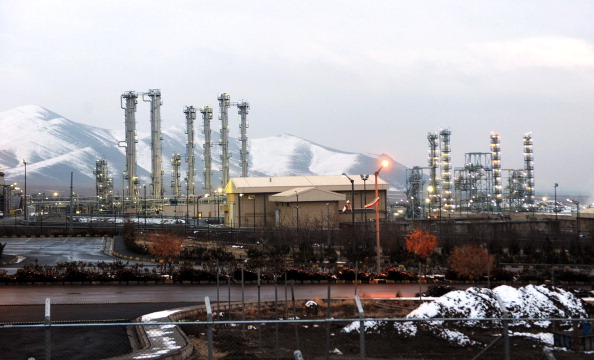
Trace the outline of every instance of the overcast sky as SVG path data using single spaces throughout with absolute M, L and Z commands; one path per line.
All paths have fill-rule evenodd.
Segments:
M 553 193 L 553 183 L 559 183 L 559 192 L 594 194 L 593 118 L 594 112 L 594 1 L 180 1 L 0 1 L 0 112 L 28 104 L 38 104 L 77 122 L 113 129 L 124 129 L 124 112 L 120 107 L 121 93 L 161 88 L 163 128 L 184 123 L 184 105 L 217 107 L 217 94 L 227 92 L 233 101 L 246 100 L 251 103 L 249 137 L 258 138 L 288 133 L 344 151 L 389 155 L 406 166 L 427 166 L 427 133 L 446 128 L 452 131 L 452 158 L 454 167 L 463 166 L 465 152 L 489 152 L 489 134 L 495 130 L 501 134 L 502 168 L 523 168 L 522 137 L 530 131 L 533 135 L 537 193 Z M 137 129 L 149 130 L 149 104 L 138 103 Z M 230 110 L 230 129 L 237 134 L 238 116 L 235 108 Z M 213 121 L 213 129 L 218 129 L 221 122 Z

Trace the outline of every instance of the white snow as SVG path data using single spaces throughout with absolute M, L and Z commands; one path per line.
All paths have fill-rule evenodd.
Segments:
M 3 133 L 2 154 L 0 158 L 0 166 L 11 181 L 22 179 L 24 175 L 24 166 L 21 159 L 27 159 L 27 170 L 40 183 L 67 184 L 69 172 L 74 171 L 77 186 L 94 185 L 95 178 L 93 174 L 96 159 L 106 159 L 115 183 L 120 183 L 125 164 L 125 148 L 117 145 L 125 140 L 124 121 L 118 129 L 113 130 L 90 126 L 72 121 L 37 105 L 27 105 L 0 113 L 0 127 Z M 249 171 L 251 176 L 324 175 L 335 175 L 362 167 L 367 168 L 367 162 L 374 162 L 380 155 L 351 153 L 325 147 L 291 135 L 284 135 L 255 139 L 249 138 Z M 162 166 L 165 174 L 164 185 L 169 183 L 171 171 L 170 155 L 176 153 L 185 154 L 187 138 L 185 122 L 180 121 L 178 125 L 162 130 Z M 141 183 L 150 183 L 151 159 L 151 133 L 138 131 L 136 146 L 138 173 Z M 229 150 L 232 156 L 230 164 L 230 176 L 238 176 L 241 172 L 239 157 L 241 143 L 237 138 L 230 138 Z M 219 174 L 221 147 L 217 145 L 219 141 L 219 131 L 212 131 L 212 149 L 211 147 L 213 176 L 215 181 Z M 202 173 L 204 164 L 199 155 L 204 144 L 204 134 L 195 125 L 196 163 L 196 174 Z
M 150 348 L 143 351 L 140 354 L 134 355 L 133 359 L 148 359 L 157 358 L 173 350 L 176 350 L 181 348 L 177 343 L 174 337 L 177 332 L 175 325 L 144 325 L 144 329 L 151 345 Z M 168 317 L 172 314 L 179 312 L 179 310 L 165 310 L 144 315 L 140 318 L 143 323 L 156 322 L 160 320 L 164 322 L 171 320 Z
M 414 320 L 427 319 L 457 319 L 464 318 L 468 320 L 452 321 L 439 320 L 425 321 L 413 321 L 395 322 L 394 327 L 399 334 L 406 337 L 415 336 L 420 330 L 446 340 L 454 344 L 465 346 L 478 344 L 459 330 L 450 328 L 451 324 L 466 327 L 482 326 L 480 327 L 500 326 L 500 321 L 486 322 L 479 322 L 474 319 L 499 319 L 504 315 L 495 295 L 499 296 L 513 319 L 512 326 L 539 327 L 546 327 L 550 325 L 550 321 L 534 321 L 530 322 L 522 319 L 571 318 L 588 318 L 585 308 L 585 303 L 571 293 L 562 289 L 543 286 L 529 285 L 518 289 L 503 285 L 492 290 L 484 288 L 470 288 L 464 291 L 460 290 L 450 292 L 430 302 L 424 303 L 407 315 L 406 319 Z M 545 333 L 535 334 L 518 332 L 513 335 L 533 337 L 546 344 L 552 344 L 552 334 Z M 381 325 L 385 325 L 386 321 L 364 321 L 365 332 L 377 332 Z M 343 332 L 360 331 L 360 321 L 355 321 L 342 329 Z

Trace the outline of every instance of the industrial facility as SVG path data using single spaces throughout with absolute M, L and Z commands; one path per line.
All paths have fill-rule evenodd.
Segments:
M 536 211 L 535 200 L 533 142 L 532 136 L 529 132 L 523 136 L 523 169 L 502 169 L 501 158 L 500 135 L 496 132 L 490 133 L 490 152 L 474 152 L 465 154 L 463 167 L 453 167 L 451 163 L 451 130 L 442 130 L 428 133 L 428 167 L 416 166 L 407 170 L 406 184 L 407 216 L 411 218 L 429 218 L 447 216 L 457 213 L 462 214 L 481 212 L 509 212 Z

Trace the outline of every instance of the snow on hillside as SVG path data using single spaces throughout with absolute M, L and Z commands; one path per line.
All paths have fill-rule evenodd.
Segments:
M 33 189 L 42 184 L 48 189 L 53 186 L 67 187 L 70 181 L 70 172 L 74 172 L 74 181 L 77 188 L 94 189 L 95 181 L 94 172 L 96 159 L 106 159 L 115 184 L 122 186 L 121 174 L 125 169 L 125 147 L 120 147 L 125 139 L 124 128 L 111 130 L 86 125 L 69 120 L 45 108 L 35 105 L 28 105 L 0 113 L 0 124 L 4 137 L 0 151 L 0 166 L 7 182 L 21 182 L 25 179 L 23 159 L 27 160 L 28 183 Z M 248 159 L 249 176 L 334 175 L 344 173 L 372 173 L 377 166 L 379 156 L 350 153 L 328 148 L 291 135 L 280 136 L 249 140 L 250 153 Z M 171 178 L 171 156 L 178 152 L 182 157 L 181 175 L 185 179 L 187 168 L 185 160 L 187 136 L 184 122 L 162 131 L 162 167 L 164 174 L 163 184 L 167 194 Z M 137 131 L 137 173 L 143 185 L 151 182 L 151 137 L 149 132 Z M 195 164 L 196 188 L 199 192 L 204 181 L 203 172 L 204 168 L 203 155 L 204 136 L 197 121 L 195 125 Z M 218 131 L 212 131 L 212 180 L 215 185 L 220 181 L 221 150 Z M 235 138 L 230 138 L 230 177 L 241 176 L 240 141 Z M 391 184 L 393 188 L 403 188 L 405 168 L 395 162 L 392 168 L 384 170 L 381 177 Z
M 323 147 L 302 139 L 288 134 L 284 134 L 277 137 L 269 137 L 252 140 L 250 150 L 253 160 L 252 171 L 273 176 L 314 175 L 334 175 L 339 174 L 357 165 L 360 155 L 352 153 L 341 152 Z
M 422 321 L 406 321 L 394 323 L 394 327 L 399 334 L 405 337 L 415 336 L 418 332 L 424 332 L 462 346 L 479 344 L 460 331 L 461 327 L 471 328 L 476 327 L 501 326 L 500 321 L 480 322 L 472 319 L 498 319 L 503 317 L 503 312 L 497 300 L 496 295 L 500 298 L 514 320 L 512 326 L 534 327 L 546 328 L 551 324 L 546 318 L 571 318 L 575 319 L 588 318 L 586 303 L 569 292 L 556 287 L 530 285 L 518 289 L 505 285 L 493 289 L 481 288 L 470 288 L 464 291 L 460 290 L 450 292 L 433 301 L 422 304 L 407 315 L 405 319 L 436 319 L 428 322 Z M 382 321 L 367 321 L 364 325 L 366 331 L 373 332 L 378 331 L 387 324 Z M 350 324 L 341 331 L 345 332 L 360 331 L 359 321 Z M 462 319 L 459 321 L 451 321 L 439 320 L 448 318 Z M 521 320 L 523 319 L 543 319 L 541 320 Z M 549 333 L 546 338 L 552 338 Z

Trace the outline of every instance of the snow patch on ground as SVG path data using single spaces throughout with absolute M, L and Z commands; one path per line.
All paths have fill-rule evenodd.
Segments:
M 471 339 L 460 330 L 460 328 L 485 327 L 500 327 L 504 312 L 498 303 L 497 296 L 501 299 L 513 320 L 512 326 L 521 326 L 528 327 L 535 326 L 544 328 L 550 325 L 550 321 L 527 321 L 523 319 L 570 318 L 578 319 L 588 317 L 584 302 L 569 292 L 562 289 L 541 285 L 529 285 L 518 289 L 505 285 L 493 289 L 479 288 L 470 288 L 466 290 L 456 290 L 442 296 L 433 301 L 422 304 L 405 317 L 412 321 L 395 322 L 394 327 L 399 335 L 406 337 L 411 337 L 423 332 L 445 340 L 452 344 L 463 346 L 479 345 L 479 343 Z M 548 333 L 535 334 L 534 333 L 512 333 L 515 335 L 535 338 L 546 344 L 553 345 L 553 335 Z M 386 325 L 387 321 L 373 321 L 369 320 L 364 322 L 365 332 L 378 332 L 381 327 Z M 343 332 L 360 331 L 360 321 L 355 321 L 342 329 Z M 491 322 L 478 321 L 478 319 L 495 319 Z M 458 321 L 447 321 L 442 319 L 461 319 Z M 425 319 L 430 321 L 417 321 Z

